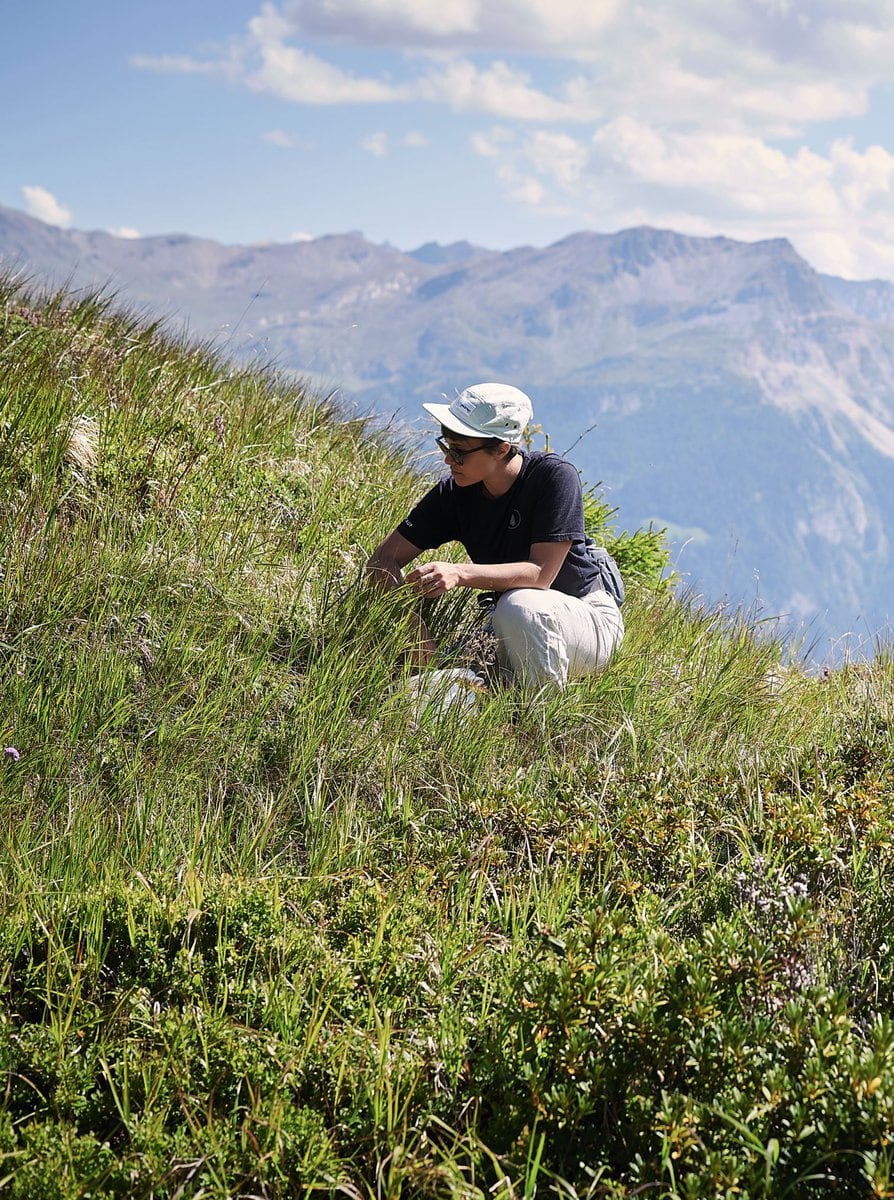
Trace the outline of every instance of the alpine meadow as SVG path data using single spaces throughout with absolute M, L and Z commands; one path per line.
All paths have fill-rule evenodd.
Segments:
M 496 689 L 464 711 L 414 701 L 404 651 L 413 615 L 405 592 L 379 594 L 363 581 L 363 562 L 424 486 L 406 440 L 263 367 L 245 367 L 95 293 L 40 294 L 0 279 L 0 870 L 0 1194 L 19 1200 L 98 1198 L 456 1197 L 465 1200 L 894 1197 L 894 661 L 881 644 L 872 661 L 814 673 L 749 612 L 706 608 L 669 587 L 662 534 L 651 528 L 615 537 L 615 514 L 599 493 L 587 497 L 591 532 L 615 553 L 628 583 L 623 649 L 602 675 L 531 699 Z M 425 612 L 435 636 L 477 620 L 475 598 L 450 599 Z

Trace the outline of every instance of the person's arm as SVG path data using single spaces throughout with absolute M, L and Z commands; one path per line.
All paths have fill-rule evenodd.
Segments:
M 396 530 L 385 538 L 373 552 L 366 565 L 366 572 L 373 581 L 388 589 L 400 586 L 404 583 L 403 568 L 421 553 L 420 549 Z
M 366 565 L 366 573 L 374 585 L 390 590 L 404 585 L 403 568 L 421 553 L 420 549 L 395 530 L 386 537 L 373 552 Z M 416 613 L 414 617 L 417 627 L 417 641 L 411 653 L 414 666 L 424 666 L 437 652 L 437 646 L 420 617 Z
M 563 564 L 572 543 L 568 540 L 559 542 L 539 542 L 531 545 L 529 559 L 517 562 L 497 564 L 430 562 L 414 569 L 407 574 L 406 581 L 416 593 L 427 598 L 439 596 L 456 587 L 465 587 L 485 590 L 504 591 L 516 588 L 549 589 Z

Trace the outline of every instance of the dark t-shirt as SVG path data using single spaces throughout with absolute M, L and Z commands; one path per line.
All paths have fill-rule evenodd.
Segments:
M 586 549 L 581 486 L 577 471 L 570 462 L 553 453 L 522 452 L 523 467 L 507 494 L 491 498 L 481 483 L 459 488 L 450 475 L 442 479 L 421 500 L 398 527 L 398 532 L 421 551 L 432 549 L 452 540 L 461 542 L 472 563 L 489 564 L 526 561 L 532 544 L 542 542 L 572 541 L 567 555 L 551 588 L 579 598 L 601 586 L 600 576 Z

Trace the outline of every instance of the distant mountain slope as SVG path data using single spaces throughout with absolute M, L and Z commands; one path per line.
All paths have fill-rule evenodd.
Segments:
M 760 602 L 765 613 L 808 624 L 820 655 L 852 633 L 864 643 L 885 628 L 894 608 L 894 569 L 890 541 L 894 455 L 894 286 L 880 281 L 855 283 L 819 275 L 782 239 L 749 244 L 639 227 L 611 235 L 581 232 L 544 249 L 524 247 L 499 254 L 460 242 L 451 247 L 424 246 L 411 253 L 368 243 L 358 232 L 285 245 L 234 247 L 182 236 L 124 240 L 105 234 L 57 230 L 0 208 L 0 265 L 58 284 L 108 286 L 126 301 L 180 321 L 238 355 L 257 355 L 342 388 L 359 402 L 419 419 L 419 401 L 484 378 L 503 378 L 531 391 L 540 423 L 560 450 L 577 442 L 572 456 L 590 483 L 604 482 L 628 527 L 653 519 L 670 527 L 682 575 L 709 601 Z
M 488 257 L 498 253 L 473 245 L 466 241 L 460 241 L 445 246 L 435 242 L 429 242 L 409 252 L 410 256 L 420 262 L 436 265 L 455 264 L 469 261 L 474 258 Z
M 870 321 L 894 326 L 894 284 L 880 280 L 872 280 L 864 282 L 855 282 L 825 275 L 821 276 L 824 285 L 836 302 L 856 315 L 863 317 Z

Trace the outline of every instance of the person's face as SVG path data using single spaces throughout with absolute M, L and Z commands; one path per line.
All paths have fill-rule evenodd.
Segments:
M 499 469 L 503 462 L 503 456 L 492 453 L 492 445 L 481 440 L 456 434 L 442 427 L 442 435 L 436 439 L 438 446 L 441 451 L 455 481 L 460 486 L 469 486 L 475 483 L 484 482 Z

